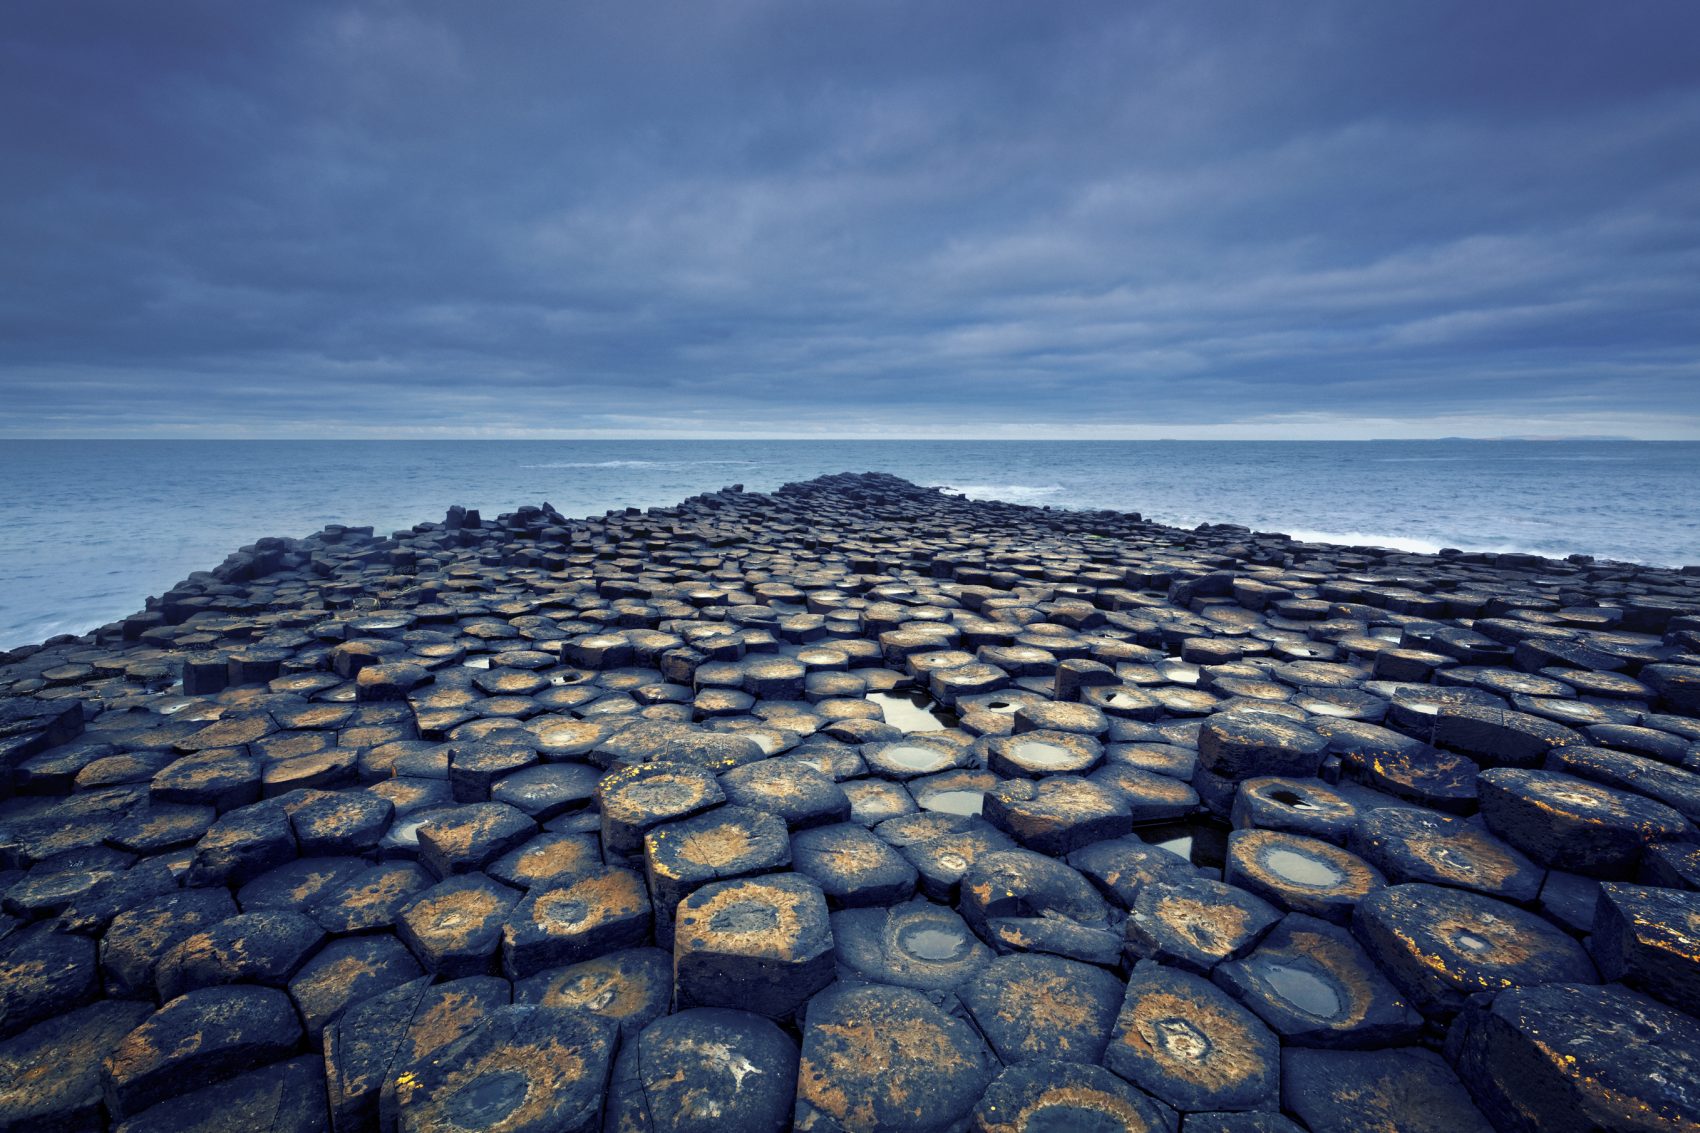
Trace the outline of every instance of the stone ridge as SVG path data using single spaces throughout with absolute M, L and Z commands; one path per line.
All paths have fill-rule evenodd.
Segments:
M 488 519 L 464 508 L 390 536 L 337 525 L 303 539 L 261 539 L 99 631 L 0 654 L 0 1132 L 16 1130 L 1036 1130 L 1700 1129 L 1700 576 L 1630 564 L 1312 544 L 1225 524 L 1180 531 L 1128 514 L 976 501 L 869 472 L 570 520 L 545 503 Z

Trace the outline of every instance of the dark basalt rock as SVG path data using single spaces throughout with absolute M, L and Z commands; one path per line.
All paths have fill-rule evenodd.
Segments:
M 531 817 L 511 806 L 499 803 L 474 803 L 439 812 L 418 827 L 419 861 L 439 878 L 479 870 L 503 854 L 525 842 L 537 832 L 537 825 Z
M 350 1005 L 417 979 L 422 971 L 407 948 L 391 934 L 384 933 L 332 941 L 304 964 L 289 983 L 288 990 L 305 1025 L 309 1042 L 317 1042 L 327 1026 Z
M 766 812 L 743 807 L 723 806 L 707 813 L 652 829 L 644 838 L 646 876 L 655 908 L 658 942 L 671 945 L 675 910 L 681 900 L 695 889 L 708 882 L 781 870 L 790 864 L 790 842 L 783 820 Z
M 315 1055 L 276 1063 L 157 1104 L 117 1126 L 114 1133 L 223 1133 L 230 1130 L 264 1130 L 268 1133 L 318 1133 L 327 1128 L 329 1119 L 322 1061 Z
M 1601 885 L 1588 944 L 1604 980 L 1627 983 L 1692 1014 L 1700 1014 L 1700 895 L 1681 891 L 1613 883 Z
M 1125 926 L 1126 952 L 1130 960 L 1150 959 L 1207 975 L 1219 962 L 1244 956 L 1281 917 L 1279 910 L 1248 892 L 1201 876 L 1157 880 L 1140 886 Z
M 870 982 L 913 988 L 928 992 L 942 991 L 956 987 L 974 975 L 992 959 L 992 951 L 979 940 L 955 911 L 919 898 L 896 907 L 847 909 L 830 915 L 837 962 L 847 974 Z
M 1005 1066 L 1036 1060 L 1095 1063 L 1100 1062 L 1122 1002 L 1124 987 L 1121 979 L 1097 966 L 1052 956 L 1017 954 L 998 957 L 958 989 L 958 994 L 974 1022 Z
M 1353 930 L 1373 958 L 1420 1010 L 1428 1014 L 1449 1015 L 1462 1007 L 1467 997 L 1478 992 L 1563 981 L 1592 983 L 1597 976 L 1583 947 L 1552 923 L 1522 909 L 1470 891 L 1407 883 L 1380 890 L 1361 903 L 1353 920 Z
M 302 1027 L 286 993 L 274 987 L 205 987 L 169 1001 L 123 1038 L 104 1062 L 106 1107 L 114 1117 L 128 1117 L 160 1103 L 295 1053 L 302 1038 Z
M 488 1012 L 508 1002 L 508 983 L 493 977 L 472 977 L 431 986 L 428 979 L 416 980 L 357 1002 L 326 1028 L 323 1035 L 324 1070 L 333 1127 L 337 1129 L 394 1128 L 397 1082 L 413 1066 L 476 1026 Z
M 1265 775 L 1315 777 L 1328 743 L 1323 737 L 1306 728 L 1261 716 L 1246 714 L 1225 715 L 1208 719 L 1199 732 L 1199 767 L 1225 779 L 1237 781 Z
M 356 857 L 299 858 L 272 869 L 241 886 L 237 891 L 237 899 L 244 913 L 265 910 L 308 911 L 367 869 L 367 863 Z
M 341 882 L 321 888 L 307 911 L 326 932 L 336 935 L 372 931 L 390 926 L 415 896 L 433 884 L 434 880 L 429 873 L 415 863 L 400 861 L 364 868 Z
M 1557 773 L 1506 768 L 1484 772 L 1480 779 L 1482 814 L 1491 830 L 1534 860 L 1549 867 L 1605 878 L 1631 876 L 1645 847 L 1656 841 L 1692 839 L 1693 829 L 1680 813 L 1665 805 L 1631 793 Z
M 325 935 L 319 924 L 301 913 L 269 909 L 243 913 L 185 937 L 161 957 L 155 969 L 155 982 L 162 1002 L 203 987 L 235 983 L 257 983 L 282 987 L 319 947 Z
M 510 980 L 520 980 L 546 968 L 592 959 L 608 951 L 642 944 L 649 938 L 652 922 L 650 898 L 641 876 L 632 870 L 604 867 L 561 884 L 530 893 L 513 908 L 502 930 L 502 968 Z
M 262 540 L 111 627 L 0 656 L 0 1024 L 0 1051 L 65 1049 L 65 1064 L 116 1055 L 127 1036 L 103 1036 L 86 1058 L 57 1029 L 111 1010 L 125 1024 L 178 988 L 223 979 L 167 1006 L 229 994 L 233 1035 L 185 1024 L 153 1064 L 116 1075 L 117 1114 L 93 1102 L 86 1072 L 11 1094 L 0 1070 L 0 1109 L 82 1128 L 336 1128 L 547 1122 L 645 1131 L 694 1122 L 814 1128 L 1281 1130 L 1372 1127 L 1480 1127 L 1431 1051 L 1450 1023 L 1463 1086 L 1505 1128 L 1616 1128 L 1682 1096 L 1693 986 L 1693 894 L 1700 893 L 1700 575 L 1586 560 L 1333 547 L 1220 525 L 1179 532 L 1132 515 L 975 502 L 870 473 L 571 520 L 545 505 L 485 520 L 465 511 L 389 534 L 336 525 L 305 539 Z M 449 1050 L 512 998 L 606 1035 L 582 1067 Z M 804 1040 L 802 1073 L 756 1071 L 695 1046 L 695 1004 Z M 284 1007 L 264 1035 L 239 1025 L 254 995 Z M 1527 1023 L 1577 1064 L 1530 1062 Z M 1587 999 L 1588 1010 L 1526 1007 L 1558 986 Z M 1089 1062 L 1109 1029 L 1109 1066 L 1143 1073 L 1131 1082 Z M 1276 1043 L 1286 1052 L 1287 1091 L 1274 1091 Z
M 1412 1042 L 1422 1025 L 1422 1017 L 1404 999 L 1344 928 L 1298 913 L 1288 915 L 1247 957 L 1218 965 L 1213 980 L 1260 1016 L 1286 1043 L 1301 1046 L 1366 1048 Z
M 520 893 L 481 874 L 474 873 L 453 877 L 419 893 L 397 916 L 396 932 L 427 970 L 445 977 L 480 975 L 494 971 L 506 917 L 520 898 Z
M 1358 1133 L 1391 1129 L 1408 1130 L 1412 1133 L 1492 1133 L 1493 1128 L 1474 1104 L 1458 1078 L 1439 1056 L 1423 1048 L 1376 1051 L 1323 1051 L 1294 1048 L 1282 1055 L 1281 1087 L 1284 1104 L 1312 1129 Z
M 0 1130 L 63 1133 L 101 1127 L 103 1099 L 101 1063 L 127 1034 L 153 1012 L 150 1004 L 105 1000 L 50 1018 L 0 1044 Z
M 154 970 L 161 956 L 167 954 L 176 943 L 198 931 L 237 915 L 238 907 L 226 889 L 190 889 L 157 897 L 114 917 L 100 948 L 100 964 L 109 995 L 152 998 L 154 994 Z
M 1352 830 L 1346 846 L 1377 869 L 1392 883 L 1419 882 L 1470 889 L 1517 903 L 1530 903 L 1539 894 L 1544 873 L 1521 853 L 1487 832 L 1480 824 L 1433 813 L 1403 808 L 1375 808 L 1362 815 Z
M 1259 777 L 1239 783 L 1229 820 L 1236 829 L 1262 828 L 1303 835 L 1339 844 L 1344 843 L 1358 816 L 1357 807 L 1343 796 L 1316 780 L 1275 777 Z
M 1280 1045 L 1261 1021 L 1203 978 L 1146 961 L 1137 965 L 1127 984 L 1125 998 L 1104 1060 L 1106 1067 L 1167 1104 L 1183 1111 L 1277 1109 Z
M 975 1129 L 987 1133 L 1044 1133 L 1048 1130 L 1092 1130 L 1101 1133 L 1176 1133 L 1175 1114 L 1102 1067 L 1076 1062 L 1037 1060 L 1006 1068 L 987 1089 L 974 1113 Z
M 915 989 L 842 984 L 828 989 L 811 1002 L 803 1032 L 793 1127 L 802 1130 L 858 1129 L 873 1133 L 944 1133 L 964 1126 L 996 1072 L 998 1064 L 971 1025 L 937 1008 Z
M 398 1092 L 397 1127 L 400 1133 L 416 1133 L 445 1128 L 499 1128 L 517 1133 L 596 1133 L 600 1128 L 615 1046 L 615 1027 L 589 1012 L 527 1004 L 492 1009 L 466 1034 L 439 1049 L 429 1061 L 415 1062 L 405 1090 Z
M 1354 909 L 1368 894 L 1384 885 L 1381 874 L 1361 858 L 1329 843 L 1312 838 L 1268 830 L 1237 830 L 1229 837 L 1224 879 L 1286 910 L 1308 914 L 1343 924 L 1350 920 Z
M 778 1018 L 789 1015 L 834 978 L 833 940 L 824 896 L 813 882 L 797 874 L 782 874 L 706 884 L 681 902 L 677 911 L 674 956 L 675 1002 L 681 1006 L 738 1007 Z
M 642 848 L 644 833 L 663 823 L 686 818 L 718 805 L 726 800 L 716 777 L 711 772 L 690 764 L 659 761 L 614 769 L 599 781 L 595 794 L 601 815 L 603 844 L 611 853 L 632 853 Z
M 0 941 L 0 1038 L 13 1035 L 36 1023 L 82 1006 L 98 996 L 100 984 L 96 944 L 85 937 L 61 933 L 53 925 L 42 924 L 13 934 Z
M 502 883 L 524 890 L 558 887 L 600 868 L 603 864 L 599 842 L 593 834 L 561 832 L 540 834 L 493 862 L 485 872 Z
M 239 885 L 297 856 L 297 848 L 287 811 L 275 801 L 250 804 L 226 813 L 196 843 L 194 858 L 186 879 L 190 885 Z
M 1005 781 L 986 794 L 984 813 L 987 820 L 1026 848 L 1060 857 L 1091 843 L 1124 835 L 1132 831 L 1133 812 L 1123 793 L 1098 783 L 1070 775 L 1054 775 L 1038 781 L 1021 779 Z
M 1476 810 L 1478 765 L 1465 755 L 1437 750 L 1423 742 L 1378 725 L 1349 720 L 1318 721 L 1316 730 L 1328 738 L 1328 751 L 1340 755 L 1345 775 L 1385 793 L 1448 813 L 1468 814 Z
M 608 952 L 594 959 L 549 970 L 514 982 L 514 1001 L 585 1010 L 616 1023 L 624 1043 L 669 1009 L 673 990 L 672 957 L 657 948 L 646 947 Z
M 1199 875 L 1197 870 L 1185 859 L 1165 849 L 1149 844 L 1136 834 L 1125 837 L 1094 843 L 1069 855 L 1067 863 L 1088 878 L 1108 897 L 1123 908 L 1131 908 L 1143 886 L 1158 882 L 1184 882 Z
M 838 908 L 873 905 L 889 906 L 907 899 L 914 893 L 918 876 L 916 869 L 884 841 L 860 825 L 840 824 L 797 831 L 791 835 L 792 867 L 796 872 L 813 880 L 822 890 L 831 906 Z
M 1479 1105 L 1499 1129 L 1527 1133 L 1549 1130 L 1606 1130 L 1641 1133 L 1700 1125 L 1700 1025 L 1691 1017 L 1619 986 L 1553 985 L 1509 989 L 1490 1000 L 1474 1000 L 1449 1032 L 1446 1053 Z
M 846 821 L 850 816 L 849 799 L 832 777 L 795 760 L 766 759 L 728 770 L 720 776 L 721 789 L 731 804 L 773 814 L 784 820 L 789 828 L 796 830 Z
M 752 1133 L 780 1133 L 789 1128 L 794 1104 L 799 1053 L 796 1043 L 767 1018 L 744 1011 L 695 1007 L 653 1022 L 621 1049 L 610 1084 L 605 1128 L 626 1133 L 705 1133 L 725 1129 L 748 1130 Z

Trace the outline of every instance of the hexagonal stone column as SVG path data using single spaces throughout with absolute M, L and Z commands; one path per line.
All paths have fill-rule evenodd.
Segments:
M 508 1133 L 598 1133 L 614 1054 L 614 1025 L 585 1011 L 518 1004 L 492 1010 L 475 1028 L 417 1067 L 411 1088 L 398 1107 L 398 1133 L 425 1133 L 437 1130 L 499 1128 Z
M 1238 830 L 1230 835 L 1224 877 L 1228 884 L 1241 887 L 1281 908 L 1345 924 L 1351 919 L 1354 909 L 1365 896 L 1385 883 L 1380 873 L 1356 855 L 1319 839 L 1269 830 Z
M 1407 884 L 1381 889 L 1360 904 L 1352 929 L 1371 956 L 1424 1014 L 1450 1016 L 1474 993 L 1560 981 L 1593 983 L 1596 979 L 1593 964 L 1580 944 L 1546 919 L 1509 904 L 1469 891 L 1418 884 Z
M 1632 985 L 1692 1014 L 1700 1013 L 1700 893 L 1615 883 L 1601 885 L 1589 945 L 1603 978 Z
M 694 815 L 723 803 L 724 795 L 715 776 L 704 768 L 684 763 L 658 762 L 616 767 L 601 779 L 595 791 L 601 815 L 604 849 L 614 853 L 632 853 L 642 848 L 644 834 L 658 825 Z
M 1290 1048 L 1282 1055 L 1282 1094 L 1284 1105 L 1315 1130 L 1361 1133 L 1390 1129 L 1420 1133 L 1493 1133 L 1491 1127 L 1455 1074 L 1437 1054 L 1424 1049 L 1400 1049 L 1381 1051 L 1330 1051 Z
M 1135 967 L 1104 1061 L 1109 1068 L 1166 1103 L 1182 1110 L 1241 1110 L 1278 1108 L 1279 1042 L 1261 1021 L 1218 989 L 1198 976 L 1143 961 Z
M 166 1099 L 293 1054 L 302 1036 L 302 1027 L 286 993 L 273 987 L 207 987 L 171 1000 L 124 1038 L 105 1062 L 107 1108 L 117 1117 L 126 1117 Z
M 1608 1130 L 1638 1133 L 1700 1127 L 1700 1025 L 1694 1018 L 1620 986 L 1553 985 L 1505 990 L 1490 1002 L 1476 1001 L 1459 1017 L 1448 1036 L 1447 1055 L 1484 1111 L 1504 1130 Z
M 734 1006 L 778 1018 L 787 1016 L 834 978 L 833 942 L 825 899 L 818 886 L 800 875 L 787 873 L 709 884 L 690 895 L 677 908 L 674 956 L 675 1000 L 682 1006 Z
M 1420 882 L 1466 888 L 1514 902 L 1532 902 L 1539 894 L 1545 872 L 1515 848 L 1490 834 L 1480 823 L 1408 808 L 1383 807 L 1370 810 L 1360 818 L 1347 840 L 1347 847 L 1382 872 L 1391 883 Z
M 1055 775 L 1039 780 L 1015 779 L 1004 782 L 985 795 L 984 813 L 987 820 L 1023 845 L 1042 854 L 1063 855 L 1091 843 L 1124 835 L 1131 831 L 1133 820 L 1130 805 L 1121 793 L 1092 781 L 1069 775 Z
M 1068 1130 L 1093 1131 L 1097 1133 L 1171 1133 L 1176 1127 L 1175 1115 L 1156 1101 L 1100 1066 L 1049 1060 L 1024 1062 L 1005 1070 L 990 1084 L 974 1112 L 975 1129 L 987 1133 L 1045 1133 Z
M 989 963 L 993 955 L 954 910 L 919 899 L 889 908 L 856 908 L 833 913 L 831 921 L 838 963 L 873 982 L 916 988 L 925 991 L 939 991 L 959 986 Z
M 917 870 L 884 841 L 860 825 L 840 824 L 797 831 L 790 837 L 794 871 L 814 879 L 835 907 L 888 906 L 912 896 L 917 880 Z
M 520 893 L 477 873 L 454 877 L 422 892 L 403 910 L 396 923 L 397 934 L 427 970 L 449 977 L 481 975 L 494 971 L 504 923 L 512 907 L 520 900 Z
M 1422 1018 L 1343 927 L 1297 913 L 1287 915 L 1249 956 L 1218 965 L 1212 979 L 1263 1019 L 1285 1042 L 1314 1047 L 1361 1047 L 1391 1045 L 1414 1041 L 1422 1025 Z
M 1657 841 L 1684 841 L 1692 836 L 1691 824 L 1675 809 L 1644 797 L 1559 773 L 1498 767 L 1482 773 L 1478 780 L 1482 816 L 1492 831 L 1542 865 L 1595 877 L 1612 878 L 1630 877 L 1646 846 Z
M 743 807 L 723 806 L 701 815 L 657 827 L 645 835 L 645 872 L 654 903 L 657 942 L 671 946 L 676 905 L 691 891 L 708 882 L 780 870 L 790 864 L 790 842 L 784 821 L 771 814 Z
M 609 1090 L 605 1127 L 625 1133 L 705 1133 L 721 1129 L 764 1133 L 778 1133 L 789 1128 L 794 1101 L 798 1055 L 797 1044 L 769 1019 L 748 1012 L 714 1008 L 688 1009 L 653 1022 L 620 1050 Z
M 527 895 L 510 913 L 502 933 L 503 968 L 510 979 L 520 980 L 545 968 L 587 960 L 614 949 L 642 944 L 650 937 L 651 903 L 641 875 L 631 870 L 604 867 L 558 887 L 545 888 Z
M 981 1032 L 1005 1066 L 1037 1059 L 1094 1063 L 1100 1061 L 1121 1006 L 1125 986 L 1119 978 L 1101 967 L 1053 956 L 1014 954 L 998 957 L 959 989 L 959 996 Z
M 668 1011 L 673 997 L 672 956 L 652 946 L 613 951 L 580 963 L 547 970 L 514 983 L 514 1001 L 583 1009 L 608 1019 L 619 1027 L 622 1044 L 631 1040 L 648 1024 Z
M 870 1133 L 942 1133 L 963 1127 L 998 1068 L 995 1060 L 971 1025 L 936 1008 L 921 992 L 906 988 L 838 985 L 811 1002 L 803 1035 L 795 1117 L 796 1129 L 855 1129 Z

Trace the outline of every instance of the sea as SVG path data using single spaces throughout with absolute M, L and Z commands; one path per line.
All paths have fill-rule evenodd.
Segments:
M 688 496 L 738 483 L 755 492 L 828 473 L 879 471 L 982 498 L 1058 508 L 1114 508 L 1180 527 L 1226 522 L 1311 540 L 1432 552 L 1444 547 L 1563 556 L 1572 553 L 1666 566 L 1700 563 L 1700 442 L 1554 441 L 1388 441 L 1338 442 L 807 440 L 316 441 L 0 440 L 0 648 L 13 648 L 63 633 L 80 633 L 132 613 L 193 571 L 212 568 L 234 549 L 265 536 L 305 536 L 332 523 L 396 530 L 439 519 L 453 503 L 480 509 L 487 516 L 546 501 L 568 516 L 671 505 Z

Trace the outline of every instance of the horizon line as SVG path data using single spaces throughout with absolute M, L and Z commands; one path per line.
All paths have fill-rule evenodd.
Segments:
M 673 433 L 606 435 L 521 435 L 499 436 L 421 434 L 373 436 L 347 434 L 267 436 L 247 434 L 175 435 L 107 435 L 85 436 L 0 433 L 0 440 L 79 443 L 115 441 L 184 442 L 236 441 L 274 443 L 309 441 L 388 442 L 445 442 L 468 443 L 565 441 L 580 442 L 672 441 L 677 442 L 744 441 L 885 442 L 920 441 L 975 443 L 994 442 L 1027 443 L 1163 443 L 1167 444 L 1266 443 L 1512 443 L 1697 443 L 1700 437 L 1646 437 L 1620 434 L 1440 436 L 1187 437 L 1145 436 L 1105 437 L 1038 436 L 1021 438 L 1006 435 L 872 434 L 682 434 Z

